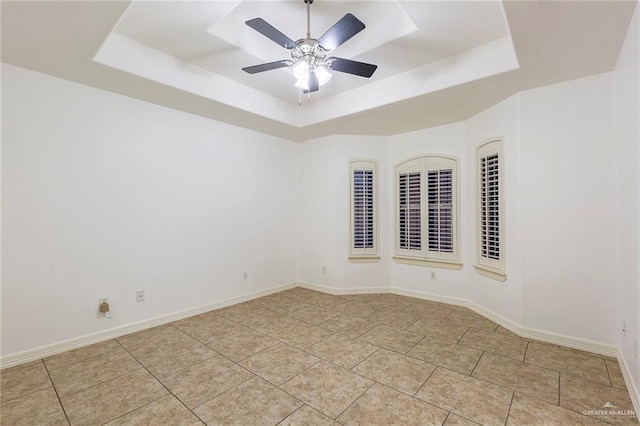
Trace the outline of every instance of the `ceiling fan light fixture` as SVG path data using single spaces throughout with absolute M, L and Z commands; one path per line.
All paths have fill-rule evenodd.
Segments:
M 305 80 L 309 79 L 308 78 L 309 70 L 309 66 L 308 62 L 303 59 L 299 61 L 295 64 L 294 64 L 292 69 L 294 77 L 298 80 L 304 79 Z
M 307 60 L 301 59 L 292 67 L 293 74 L 296 79 L 295 86 L 306 91 L 309 90 L 309 80 L 311 71 L 315 71 L 318 80 L 318 84 L 321 86 L 327 83 L 332 77 L 332 75 L 324 64 L 322 63 L 312 65 L 311 66 Z
M 324 65 L 319 65 L 316 69 L 316 74 L 318 77 L 320 87 L 321 86 L 327 83 L 332 77 L 332 75 Z
M 295 84 L 295 86 L 303 90 L 303 91 L 307 91 L 309 90 L 308 75 L 304 78 L 298 79 Z

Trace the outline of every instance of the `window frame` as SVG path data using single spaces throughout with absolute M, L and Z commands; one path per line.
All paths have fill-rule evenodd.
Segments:
M 442 154 L 426 154 L 409 158 L 397 164 L 394 169 L 395 177 L 395 198 L 394 209 L 395 219 L 394 223 L 395 231 L 394 261 L 401 263 L 450 269 L 460 269 L 462 265 L 460 258 L 460 221 L 459 206 L 460 202 L 459 195 L 459 158 Z M 444 170 L 452 169 L 452 239 L 453 249 L 451 253 L 429 250 L 429 220 L 428 179 L 429 171 Z M 421 246 L 420 250 L 401 249 L 400 216 L 400 174 L 420 172 L 420 188 Z
M 376 160 L 364 159 L 354 159 L 349 161 L 349 244 L 348 259 L 352 262 L 377 262 L 380 258 L 379 252 L 378 195 L 378 163 Z M 359 170 L 372 171 L 373 189 L 373 231 L 374 235 L 373 240 L 374 248 L 355 248 L 355 233 L 354 184 L 354 172 Z
M 476 213 L 475 217 L 476 231 L 476 263 L 474 266 L 477 272 L 482 275 L 500 281 L 506 281 L 506 260 L 505 239 L 506 231 L 505 227 L 504 178 L 504 163 L 503 138 L 492 138 L 476 146 L 475 182 L 476 194 Z M 493 155 L 497 155 L 498 175 L 498 195 L 497 199 L 498 205 L 498 249 L 499 259 L 493 259 L 488 256 L 483 256 L 482 205 L 482 184 L 481 175 L 482 171 L 481 166 L 482 159 Z M 486 232 L 488 235 L 488 228 Z

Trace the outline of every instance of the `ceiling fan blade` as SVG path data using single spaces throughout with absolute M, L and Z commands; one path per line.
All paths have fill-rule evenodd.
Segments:
M 281 60 L 272 62 L 246 67 L 241 69 L 249 74 L 253 74 L 271 70 L 290 66 L 293 63 L 289 60 Z
M 311 71 L 309 72 L 308 85 L 309 89 L 308 92 L 314 92 L 319 90 L 319 80 L 317 75 L 315 71 Z
M 329 51 L 333 50 L 354 36 L 365 28 L 365 24 L 349 12 L 321 36 L 317 41 L 320 46 Z
M 286 49 L 291 49 L 295 46 L 295 42 L 271 25 L 261 18 L 255 18 L 244 22 L 249 26 Z
M 377 69 L 377 65 L 370 64 L 336 57 L 332 57 L 327 60 L 330 64 L 331 70 L 355 75 L 363 77 L 370 78 Z

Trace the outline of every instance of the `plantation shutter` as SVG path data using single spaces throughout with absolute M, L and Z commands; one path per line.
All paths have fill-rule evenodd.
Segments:
M 376 163 L 371 161 L 352 161 L 350 169 L 351 181 L 351 221 L 350 256 L 366 255 L 365 256 L 377 255 L 376 192 Z
M 453 215 L 451 194 L 452 196 L 452 170 L 428 171 L 428 233 L 429 251 L 442 252 L 452 252 L 453 248 L 453 232 L 452 225 Z
M 412 259 L 448 263 L 458 263 L 457 230 L 457 160 L 451 157 L 435 155 L 421 157 L 406 161 L 396 166 L 397 198 L 397 236 L 396 255 L 400 258 L 406 257 Z
M 478 151 L 478 225 L 479 233 L 478 260 L 479 264 L 500 270 L 504 270 L 503 247 L 502 243 L 504 231 L 503 226 L 501 167 L 501 141 L 492 141 L 480 147 Z
M 482 255 L 491 259 L 500 259 L 500 245 L 499 238 L 500 234 L 499 213 L 499 168 L 498 155 L 494 154 L 481 159 L 481 209 L 482 213 L 481 220 L 481 243 Z
M 354 202 L 353 222 L 354 224 L 354 243 L 353 247 L 357 249 L 368 248 L 374 248 L 373 211 L 374 204 L 373 195 L 373 170 L 354 170 L 353 174 Z
M 402 249 L 417 250 L 421 250 L 422 246 L 421 225 L 421 173 L 416 172 L 400 174 L 399 181 L 400 204 L 399 208 L 400 226 L 400 246 Z
M 423 188 L 424 162 L 422 158 L 404 163 L 402 168 L 398 170 L 396 178 L 397 182 L 397 253 L 406 256 L 420 256 L 424 254 L 423 227 L 424 217 L 423 192 Z

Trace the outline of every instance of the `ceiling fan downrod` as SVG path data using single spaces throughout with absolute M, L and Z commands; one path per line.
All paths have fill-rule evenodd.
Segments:
M 313 0 L 304 0 L 304 1 L 307 5 L 307 31 L 306 38 L 309 39 L 311 38 L 310 31 L 310 6 L 313 2 Z

